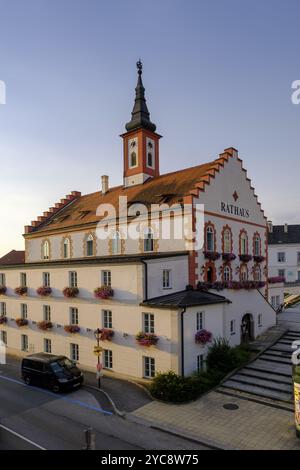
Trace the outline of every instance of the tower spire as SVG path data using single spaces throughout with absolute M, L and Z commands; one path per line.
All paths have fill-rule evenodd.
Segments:
M 143 128 L 153 132 L 156 130 L 156 125 L 150 121 L 150 114 L 147 107 L 145 96 L 145 89 L 142 82 L 142 72 L 143 66 L 140 58 L 136 64 L 137 68 L 138 78 L 137 85 L 135 89 L 135 101 L 132 113 L 131 121 L 127 123 L 125 127 L 127 131 L 131 131 L 136 129 Z

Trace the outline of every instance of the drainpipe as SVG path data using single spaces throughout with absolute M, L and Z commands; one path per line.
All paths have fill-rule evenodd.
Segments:
M 145 292 L 145 299 L 143 300 L 148 300 L 148 266 L 146 261 L 142 260 L 141 261 L 145 268 L 144 272 L 145 274 L 145 286 L 144 284 Z
M 181 374 L 184 378 L 184 314 L 186 311 L 186 306 L 181 312 Z

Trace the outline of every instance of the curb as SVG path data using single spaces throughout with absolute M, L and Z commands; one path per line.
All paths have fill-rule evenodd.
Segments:
M 114 413 L 115 414 L 120 417 L 124 418 L 126 415 L 127 414 L 123 411 L 120 411 L 108 393 L 102 389 L 100 389 L 94 386 L 86 384 L 83 385 L 87 388 L 89 388 L 98 392 L 103 393 L 110 403 L 113 409 Z

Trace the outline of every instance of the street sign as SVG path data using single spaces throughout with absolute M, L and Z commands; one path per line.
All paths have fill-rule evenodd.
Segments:
M 98 351 L 95 352 L 94 350 L 94 355 L 100 357 L 101 356 L 101 352 L 96 352 Z
M 100 353 L 103 351 L 103 348 L 99 346 L 94 346 L 94 354 L 98 355 Z

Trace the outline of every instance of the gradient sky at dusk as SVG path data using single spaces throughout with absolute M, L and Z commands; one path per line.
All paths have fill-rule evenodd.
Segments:
M 100 190 L 100 175 L 109 174 L 111 186 L 122 182 L 122 144 L 120 136 L 132 110 L 136 77 L 135 61 L 141 56 L 144 64 L 143 77 L 151 118 L 162 136 L 160 160 L 162 173 L 213 160 L 225 148 L 231 146 L 238 148 L 267 216 L 275 223 L 300 223 L 298 210 L 300 162 L 299 148 L 300 107 L 291 103 L 291 83 L 300 78 L 299 51 L 300 37 L 300 1 L 293 0 L 147 0 L 0 0 L 0 79 L 7 83 L 7 105 L 0 105 L 0 151 L 1 161 L 0 184 L 0 256 L 11 249 L 23 249 L 23 226 L 33 220 L 71 190 L 79 190 L 85 193 Z

